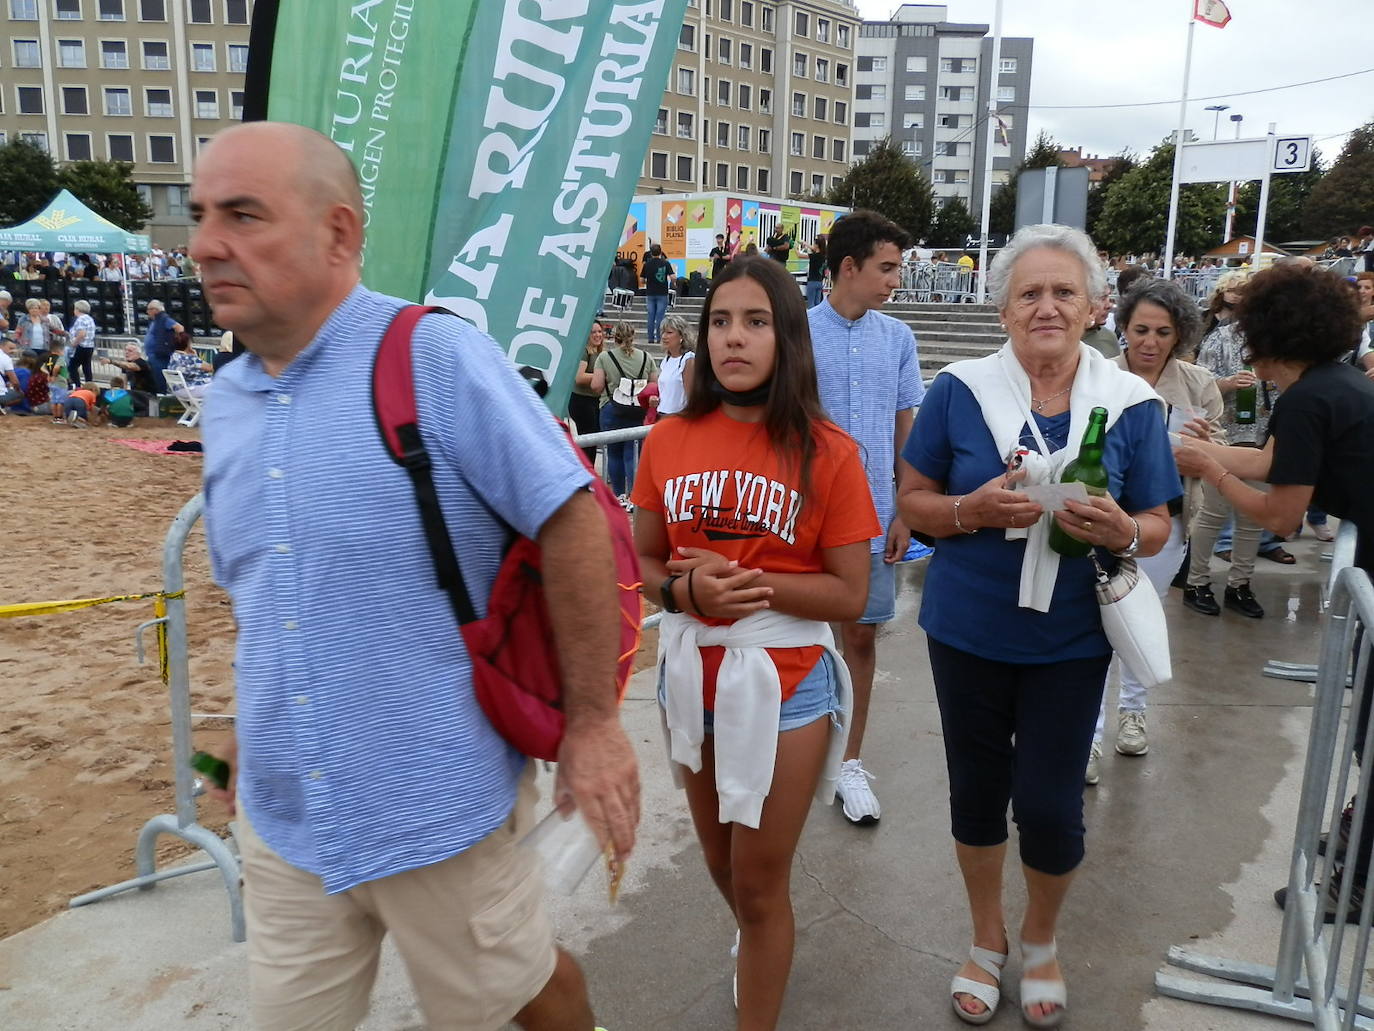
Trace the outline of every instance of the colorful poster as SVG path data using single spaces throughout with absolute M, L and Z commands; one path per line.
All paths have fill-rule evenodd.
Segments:
M 743 212 L 741 220 L 741 232 L 738 249 L 742 249 L 752 243 L 757 246 L 762 245 L 758 235 L 759 223 L 758 215 L 760 206 L 757 202 L 745 200 L 743 204 Z
M 661 246 L 665 257 L 669 259 L 676 275 L 686 275 L 685 260 L 687 253 L 687 202 L 677 199 L 665 198 L 662 202 L 660 217 L 660 234 L 657 241 Z
M 643 257 L 647 249 L 647 205 L 642 202 L 629 204 L 616 254 L 617 260 L 628 258 L 634 262 L 637 282 Z
M 818 232 L 821 234 L 828 234 L 832 228 L 838 212 L 831 210 L 823 210 L 819 212 L 819 225 Z
M 736 198 L 729 198 L 726 203 L 725 234 L 726 232 L 727 247 L 732 255 L 739 245 L 741 237 L 742 224 L 743 202 Z
M 421 5 L 411 0 L 359 0 L 346 4 L 287 0 L 260 0 L 255 6 L 249 76 L 251 109 L 272 118 L 312 126 L 332 137 L 354 159 L 363 186 L 367 232 L 363 279 L 374 289 L 447 307 L 488 332 L 516 363 L 542 369 L 550 383 L 549 408 L 564 412 L 582 342 L 602 299 L 605 273 L 625 237 L 625 219 L 657 110 L 637 98 L 660 96 L 668 76 L 688 0 L 581 0 L 535 5 L 515 0 L 455 0 Z

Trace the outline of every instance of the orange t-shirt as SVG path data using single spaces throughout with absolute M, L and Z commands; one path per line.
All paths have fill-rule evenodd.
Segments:
M 83 399 L 87 403 L 88 413 L 94 413 L 96 406 L 96 397 L 93 391 L 83 388 L 79 388 L 74 390 L 70 391 L 69 396 Z
M 832 423 L 816 423 L 813 429 L 816 448 L 811 465 L 809 487 L 804 494 L 799 469 L 772 449 L 763 423 L 739 423 L 719 409 L 700 419 L 673 418 L 660 421 L 646 439 L 632 497 L 635 506 L 664 515 L 670 546 L 708 548 L 744 565 L 775 573 L 822 573 L 822 550 L 870 540 L 881 532 L 856 442 Z M 778 671 L 785 700 L 821 658 L 822 647 L 768 649 Z M 713 709 L 716 676 L 724 654 L 723 647 L 702 648 L 705 705 Z M 731 620 L 705 619 L 711 625 L 728 624 Z

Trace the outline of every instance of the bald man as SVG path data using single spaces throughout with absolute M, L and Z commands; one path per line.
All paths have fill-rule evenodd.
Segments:
M 533 793 L 531 765 L 497 735 L 474 700 L 469 661 L 446 594 L 437 586 L 409 478 L 384 449 L 372 414 L 369 374 L 384 328 L 406 303 L 360 285 L 363 207 L 353 166 L 323 135 L 289 124 L 249 123 L 221 132 L 200 156 L 190 196 L 196 226 L 191 247 L 218 323 L 248 343 L 248 353 L 221 369 L 208 392 L 204 420 L 206 524 L 213 571 L 232 598 L 237 626 L 235 783 L 221 798 L 238 807 L 248 925 L 252 1014 L 258 1029 L 352 1029 L 365 1017 L 382 937 L 393 935 L 431 1030 L 483 1031 L 514 1022 L 537 1031 L 593 1031 L 584 981 L 575 961 L 555 947 L 535 860 L 518 842 L 528 824 Z M 426 316 L 413 335 L 417 404 L 444 512 L 472 598 L 481 611 L 506 543 L 506 530 L 492 514 L 543 544 L 545 586 L 565 677 L 567 727 L 555 788 L 622 857 L 629 855 L 639 814 L 638 771 L 613 699 L 618 613 L 609 536 L 584 469 L 555 423 L 494 342 L 454 316 Z

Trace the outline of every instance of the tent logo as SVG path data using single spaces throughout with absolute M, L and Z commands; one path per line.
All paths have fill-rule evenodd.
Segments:
M 51 213 L 39 216 L 34 220 L 46 229 L 55 231 L 63 229 L 81 221 L 80 216 L 67 216 L 65 209 L 54 209 Z

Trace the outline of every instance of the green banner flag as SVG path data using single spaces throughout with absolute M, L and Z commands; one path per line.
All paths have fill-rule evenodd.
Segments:
M 549 407 L 562 415 L 592 317 L 599 308 L 673 56 L 688 0 L 335 0 L 261 0 L 256 6 L 249 88 L 266 89 L 266 117 L 315 127 L 350 153 L 362 181 L 366 220 L 364 280 L 372 289 L 447 307 L 496 338 L 516 364 L 538 367 L 550 382 Z

